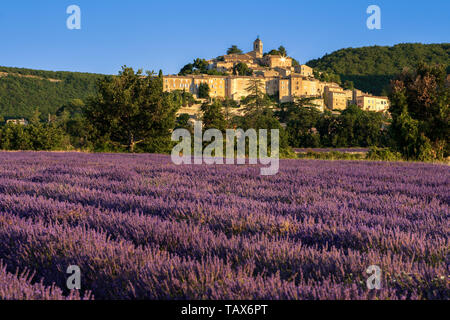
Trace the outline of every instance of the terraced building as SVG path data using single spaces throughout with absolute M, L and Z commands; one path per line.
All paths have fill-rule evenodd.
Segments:
M 200 83 L 205 83 L 209 85 L 211 98 L 228 98 L 238 101 L 249 94 L 247 90 L 252 80 L 261 80 L 263 91 L 269 95 L 277 97 L 280 102 L 289 102 L 301 97 L 315 97 L 317 106 L 322 110 L 326 107 L 331 110 L 342 110 L 352 103 L 357 105 L 359 101 L 363 101 L 363 108 L 370 109 L 364 104 L 365 99 L 357 99 L 370 96 L 358 90 L 344 90 L 338 84 L 322 82 L 314 77 L 314 71 L 311 67 L 304 65 L 293 65 L 293 59 L 279 54 L 263 54 L 263 43 L 259 37 L 253 42 L 253 50 L 247 53 L 229 54 L 207 61 L 209 70 L 215 69 L 224 75 L 193 74 L 185 75 L 168 75 L 163 77 L 164 85 L 164 90 L 168 92 L 178 90 L 190 92 L 197 97 Z M 235 75 L 235 69 L 238 64 L 244 64 L 253 71 L 251 76 Z M 376 97 L 378 103 L 374 111 L 386 111 L 389 105 L 388 97 Z

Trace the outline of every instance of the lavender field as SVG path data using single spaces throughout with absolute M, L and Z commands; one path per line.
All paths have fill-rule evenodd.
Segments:
M 448 166 L 416 163 L 406 163 L 300 160 L 281 160 L 279 175 L 261 177 L 257 166 L 174 166 L 168 156 L 59 153 L 20 153 L 0 153 L 0 299 L 363 299 L 449 299 L 449 237 L 450 171 Z M 68 265 L 79 265 L 82 276 L 82 292 L 69 292 L 66 287 Z M 381 290 L 368 290 L 366 268 L 377 264 L 382 270 Z

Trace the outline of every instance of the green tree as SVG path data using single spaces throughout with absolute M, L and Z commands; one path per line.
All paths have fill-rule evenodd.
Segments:
M 58 125 L 69 135 L 70 145 L 76 149 L 89 150 L 93 149 L 92 136 L 93 129 L 91 125 L 84 116 L 83 111 L 85 104 L 82 100 L 78 99 L 73 99 L 67 104 L 63 106 L 56 112 L 57 120 Z
M 228 98 L 226 98 L 221 102 L 223 106 L 224 114 L 225 119 L 228 125 L 231 125 L 233 116 L 233 114 L 232 110 L 237 108 L 239 107 L 238 102 L 232 99 Z
M 68 142 L 65 138 L 66 138 L 63 130 L 54 123 L 44 124 L 32 125 L 25 127 L 28 131 L 29 137 L 33 150 L 64 150 L 69 147 Z
M 343 87 L 344 89 L 348 90 L 352 90 L 354 89 L 354 85 L 353 81 L 346 80 L 345 82 L 344 80 Z
M 244 116 L 235 119 L 236 126 L 245 130 L 252 129 L 258 130 L 263 129 L 268 129 L 268 139 L 271 140 L 271 129 L 275 129 L 279 130 L 280 145 L 280 152 L 283 156 L 292 155 L 292 152 L 289 146 L 288 139 L 288 135 L 274 114 L 272 109 L 274 102 L 264 93 L 262 80 L 256 79 L 251 79 L 246 91 L 250 94 L 241 100 L 241 105 L 243 106 Z
M 206 83 L 200 83 L 198 87 L 198 97 L 204 99 L 209 99 L 210 97 L 210 88 L 208 84 Z
M 315 127 L 319 117 L 320 117 L 320 112 L 316 108 L 312 107 L 303 107 L 297 111 L 291 119 L 287 122 L 286 127 L 287 132 L 289 136 L 289 142 L 291 146 L 298 147 L 308 147 L 315 148 L 320 146 L 320 135 Z
M 240 101 L 244 107 L 244 111 L 247 117 L 256 117 L 272 105 L 272 102 L 268 96 L 264 93 L 263 88 L 264 85 L 262 81 L 258 79 L 250 79 L 249 84 L 246 90 L 250 94 Z
M 11 143 L 11 150 L 34 150 L 32 140 L 31 142 L 29 131 L 25 126 L 21 125 L 12 124 L 10 127 L 12 132 Z
M 450 134 L 449 124 L 450 116 L 449 108 L 450 102 L 450 89 L 446 83 L 446 71 L 444 66 L 429 66 L 425 64 L 420 64 L 417 69 L 412 71 L 406 70 L 392 82 L 391 105 L 389 110 L 392 116 L 391 134 L 395 143 L 394 147 L 406 157 L 410 159 L 428 160 L 441 159 L 450 153 L 450 148 L 448 138 Z
M 385 115 L 381 113 L 361 110 L 357 105 L 351 105 L 339 114 L 333 114 L 326 110 L 319 118 L 316 124 L 316 128 L 320 136 L 322 146 L 329 147 L 359 147 L 382 146 L 386 141 L 384 128 L 388 121 Z
M 208 64 L 205 59 L 203 59 L 197 58 L 196 60 L 195 58 L 193 65 L 195 70 L 197 70 L 201 73 L 205 73 L 207 72 Z
M 266 129 L 268 134 L 268 142 L 271 138 L 271 130 L 274 129 L 279 130 L 279 139 L 280 154 L 283 156 L 292 156 L 292 151 L 289 145 L 288 135 L 286 131 L 282 126 L 279 121 L 275 116 L 273 112 L 270 108 L 265 108 L 259 113 L 254 113 L 250 116 L 244 116 L 235 118 L 235 124 L 237 128 L 242 128 L 243 130 L 254 129 L 258 132 L 258 130 L 262 129 Z
M 321 142 L 321 146 L 328 147 L 334 147 L 333 142 L 334 138 L 337 134 L 338 122 L 337 116 L 328 110 L 326 110 L 317 121 L 316 128 L 320 134 Z
M 183 75 L 192 74 L 194 71 L 194 65 L 191 63 L 186 64 L 181 70 L 180 69 L 179 75 Z
M 280 55 L 280 52 L 277 50 L 273 49 L 271 50 L 267 53 L 264 55 Z
M 233 74 L 236 75 L 246 76 L 250 76 L 253 74 L 253 70 L 248 67 L 247 64 L 243 63 L 244 62 L 240 62 L 234 66 L 233 69 Z
M 190 115 L 185 113 L 183 113 L 178 116 L 176 120 L 175 127 L 174 129 L 187 129 L 191 132 L 193 132 L 193 128 L 191 124 L 190 123 Z
M 313 102 L 314 98 L 297 98 L 294 102 L 284 103 L 280 104 L 279 109 L 276 113 L 281 122 L 286 124 L 286 130 L 289 137 L 289 145 L 296 147 L 320 147 L 320 136 L 315 127 L 319 118 L 321 113 Z
M 279 103 L 278 109 L 275 113 L 276 115 L 282 123 L 286 123 L 293 117 L 305 108 L 318 107 L 313 101 L 317 99 L 313 97 L 307 97 L 305 98 L 295 98 L 295 100 L 291 102 L 283 103 Z
M 196 74 L 204 74 L 208 73 L 208 64 L 205 59 L 195 58 L 197 59 L 194 59 L 193 63 L 189 63 L 187 64 L 180 70 L 179 75 Z
M 35 109 L 34 113 L 33 111 L 33 114 L 30 119 L 30 124 L 35 125 L 39 124 L 40 122 L 41 113 L 38 109 Z
M 220 100 L 215 99 L 213 103 L 209 104 L 206 103 L 201 106 L 202 116 L 203 125 L 205 130 L 212 129 L 217 129 L 223 132 L 227 129 L 227 122 L 224 113 L 222 104 Z
M 333 137 L 333 147 L 357 147 L 380 146 L 382 139 L 382 129 L 384 121 L 384 116 L 380 113 L 361 110 L 357 105 L 349 105 L 337 118 L 337 125 L 335 128 L 335 134 Z
M 237 45 L 233 45 L 227 50 L 227 54 L 243 54 L 243 51 L 236 46 Z
M 44 150 L 67 150 L 70 146 L 69 142 L 63 130 L 54 123 L 47 124 L 39 123 L 34 123 L 28 125 L 8 124 L 0 129 L 0 145 L 3 150 L 37 150 L 35 151 Z
M 175 90 L 171 92 L 171 96 L 174 102 L 184 107 L 191 107 L 196 101 L 192 93 L 189 92 L 184 89 L 182 90 Z
M 279 55 L 287 57 L 288 56 L 286 48 L 283 46 L 281 46 L 277 49 L 273 49 L 268 52 L 263 55 Z M 295 60 L 297 63 L 299 62 Z
M 161 79 L 148 72 L 144 77 L 141 70 L 135 73 L 133 69 L 124 66 L 117 77 L 102 79 L 98 85 L 98 95 L 90 98 L 84 112 L 87 119 L 96 131 L 97 136 L 120 148 L 126 147 L 130 152 L 134 152 L 138 144 L 145 144 L 150 150 L 170 141 L 170 131 L 174 128 L 176 115 L 179 105 L 174 104 L 169 94 L 163 92 L 163 84 Z
M 198 58 L 194 59 L 193 63 L 189 63 L 187 64 L 180 70 L 179 75 L 198 74 L 220 75 L 226 75 L 226 73 L 225 72 L 221 72 L 215 69 L 209 69 L 208 66 L 208 62 L 204 59 L 203 59 Z

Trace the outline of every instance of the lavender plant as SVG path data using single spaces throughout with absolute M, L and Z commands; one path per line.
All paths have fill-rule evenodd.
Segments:
M 258 165 L 178 166 L 171 164 L 170 157 L 162 155 L 39 153 L 0 153 L 0 260 L 0 299 L 77 299 L 83 298 L 108 299 L 449 299 L 449 192 L 450 176 L 448 166 L 436 164 L 344 161 L 281 160 L 279 175 L 260 177 Z M 66 289 L 66 270 L 69 265 L 79 265 L 82 275 L 82 289 L 77 294 Z M 366 268 L 371 265 L 381 266 L 383 279 L 381 290 L 368 290 Z M 30 270 L 20 274 L 16 270 Z

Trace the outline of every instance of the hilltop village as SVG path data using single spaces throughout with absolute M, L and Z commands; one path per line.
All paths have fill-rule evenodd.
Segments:
M 206 61 L 208 70 L 214 70 L 220 75 L 201 74 L 169 75 L 163 76 L 164 90 L 168 92 L 178 90 L 190 92 L 194 97 L 198 97 L 200 84 L 208 84 L 211 98 L 227 98 L 239 101 L 250 93 L 246 90 L 251 79 L 259 79 L 263 85 L 263 89 L 268 95 L 277 97 L 281 103 L 290 102 L 297 98 L 307 97 L 314 98 L 313 102 L 322 112 L 326 109 L 333 111 L 343 110 L 350 104 L 358 105 L 362 110 L 384 112 L 389 108 L 389 101 L 387 97 L 373 96 L 358 89 L 348 90 L 343 89 L 339 84 L 332 82 L 322 82 L 315 78 L 313 69 L 306 65 L 294 64 L 292 58 L 278 53 L 263 54 L 263 43 L 259 37 L 253 42 L 253 51 L 245 53 L 232 53 Z M 239 65 L 252 70 L 251 75 L 236 74 L 236 69 Z M 182 112 L 189 112 L 188 109 Z

